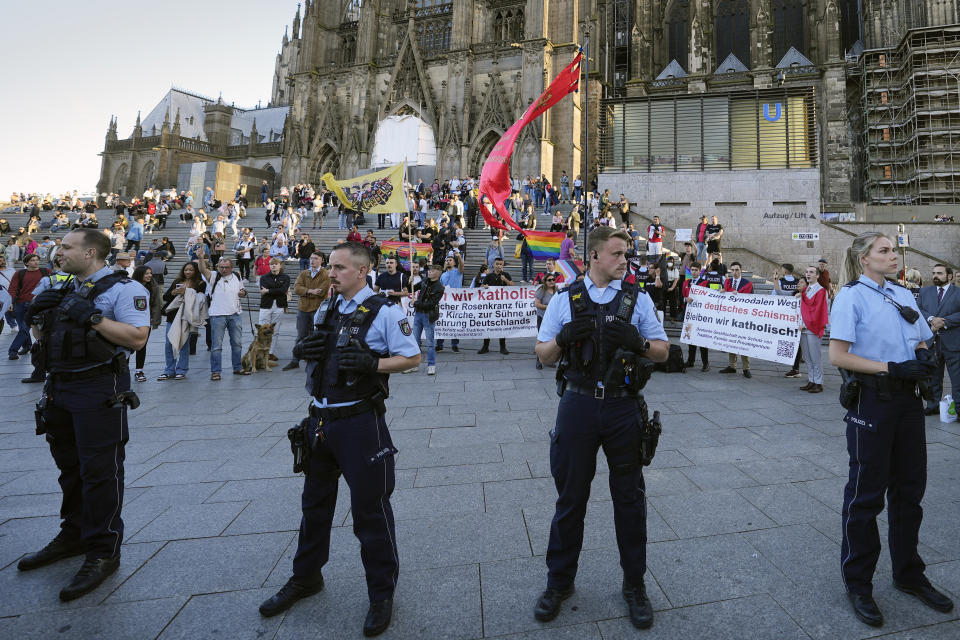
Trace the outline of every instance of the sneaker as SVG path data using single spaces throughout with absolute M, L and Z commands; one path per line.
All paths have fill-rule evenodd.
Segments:
M 185 374 L 180 373 L 173 376 L 173 379 L 178 381 L 183 380 L 187 377 Z
M 164 381 L 169 380 L 174 378 L 174 376 L 169 375 L 165 373 L 163 373 L 156 378 L 157 381 Z
M 440 352 L 444 350 L 444 348 L 445 347 L 437 345 L 435 349 L 436 352 Z
M 146 382 L 147 379 L 145 375 L 142 371 L 137 371 L 134 377 L 137 382 Z
M 452 349 L 453 352 L 455 353 L 459 353 L 459 347 L 457 346 L 453 346 Z
M 786 378 L 797 378 L 801 377 L 800 371 L 797 369 L 791 369 L 791 370 L 787 372 L 784 376 Z
M 429 365 L 427 369 L 427 375 L 435 375 L 436 371 L 436 367 L 433 365 Z
M 732 367 L 728 366 L 719 371 L 719 373 L 724 374 L 732 374 L 736 373 L 736 369 Z

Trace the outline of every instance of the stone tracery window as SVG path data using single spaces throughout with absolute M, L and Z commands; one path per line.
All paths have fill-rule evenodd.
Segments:
M 667 22 L 668 42 L 668 59 L 677 61 L 686 70 L 688 63 L 688 44 L 690 29 L 689 0 L 674 0 L 669 9 Z
M 772 0 L 772 8 L 774 28 L 773 49 L 773 58 L 774 64 L 782 59 L 791 46 L 801 53 L 806 54 L 805 48 L 804 29 L 806 5 L 806 0 Z
M 494 32 L 492 40 L 496 42 L 513 43 L 522 41 L 524 36 L 524 12 L 522 7 L 513 7 L 497 11 L 494 22 Z
M 720 0 L 717 5 L 716 28 L 716 60 L 723 61 L 731 52 L 745 65 L 750 67 L 749 0 Z

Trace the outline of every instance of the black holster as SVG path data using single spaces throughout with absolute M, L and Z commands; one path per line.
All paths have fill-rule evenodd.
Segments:
M 291 450 L 294 458 L 293 465 L 293 473 L 306 473 L 311 452 L 311 448 L 308 435 L 311 418 L 304 419 L 298 424 L 288 430 L 287 435 L 291 445 Z
M 842 377 L 842 382 L 839 396 L 839 400 L 842 407 L 848 410 L 852 410 L 856 407 L 858 403 L 862 385 L 861 381 L 857 379 L 854 373 L 848 370 L 840 368 L 840 372 Z
M 649 466 L 654 458 L 662 430 L 662 425 L 659 411 L 654 411 L 652 418 L 648 415 L 648 407 L 642 396 L 639 400 L 640 404 L 641 427 L 639 453 L 639 461 L 642 466 Z

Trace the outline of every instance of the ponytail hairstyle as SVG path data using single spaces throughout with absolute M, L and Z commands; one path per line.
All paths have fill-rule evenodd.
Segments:
M 877 239 L 888 237 L 880 231 L 870 231 L 858 235 L 854 240 L 851 246 L 846 252 L 841 268 L 840 279 L 841 283 L 846 283 L 856 279 L 864 272 L 860 260 L 868 255 Z

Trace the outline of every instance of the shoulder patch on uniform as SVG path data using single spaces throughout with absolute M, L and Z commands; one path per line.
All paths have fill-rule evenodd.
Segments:
M 405 336 L 412 336 L 412 328 L 410 325 L 408 318 L 404 317 L 402 320 L 398 321 L 398 324 L 402 334 Z
M 134 296 L 133 301 L 134 299 L 134 308 L 139 311 L 143 311 L 147 309 L 147 296 Z

